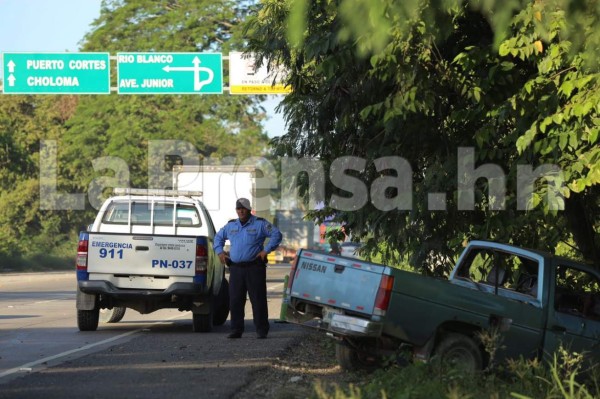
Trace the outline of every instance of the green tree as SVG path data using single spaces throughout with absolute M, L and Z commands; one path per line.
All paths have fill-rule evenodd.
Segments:
M 149 167 L 155 168 L 164 164 L 164 159 L 155 159 L 149 155 L 149 143 L 161 140 L 176 141 L 201 161 L 240 162 L 249 156 L 268 155 L 268 138 L 260 124 L 265 115 L 260 96 L 207 95 L 203 96 L 120 96 L 113 94 L 101 96 L 6 96 L 0 97 L 0 218 L 0 254 L 19 255 L 34 252 L 50 253 L 66 241 L 74 248 L 77 232 L 91 222 L 96 212 L 93 206 L 109 193 L 90 191 L 91 184 L 113 179 L 137 187 L 165 187 L 171 183 L 167 172 L 161 180 L 150 181 Z M 252 2 L 171 0 L 167 1 L 135 0 L 104 0 L 101 6 L 101 14 L 81 43 L 81 51 L 120 52 L 224 52 L 241 49 L 244 43 L 241 23 L 252 8 Z M 56 189 L 59 193 L 88 194 L 84 210 L 45 210 L 40 208 L 40 184 L 49 184 L 40 168 L 40 146 L 43 140 L 56 145 Z M 114 86 L 117 74 L 112 73 Z
M 97 174 L 91 171 L 91 159 L 108 156 L 119 157 L 128 164 L 133 186 L 144 187 L 149 184 L 148 162 L 163 162 L 148 156 L 148 142 L 160 140 L 175 140 L 190 143 L 200 155 L 201 160 L 229 158 L 238 162 L 252 155 L 267 155 L 268 139 L 260 124 L 265 112 L 260 106 L 261 96 L 231 96 L 226 94 L 201 96 L 110 96 L 82 97 L 77 113 L 67 124 L 67 132 L 63 138 L 65 149 L 61 160 L 66 166 L 65 183 L 74 182 L 77 189 L 85 189 Z M 251 9 L 249 3 L 225 0 L 217 1 L 190 1 L 108 0 L 102 2 L 101 15 L 92 25 L 93 29 L 85 38 L 81 46 L 84 51 L 136 52 L 224 52 L 239 49 L 243 44 L 240 24 Z
M 410 209 L 383 210 L 371 201 L 354 211 L 339 211 L 331 204 L 311 215 L 321 219 L 333 215 L 346 226 L 346 231 L 367 241 L 371 250 L 386 242 L 384 260 L 393 261 L 401 254 L 411 255 L 416 266 L 448 264 L 465 239 L 490 239 L 554 251 L 559 242 L 574 243 L 579 256 L 598 261 L 600 246 L 598 204 L 598 66 L 588 56 L 598 50 L 597 11 L 591 3 L 571 3 L 568 14 L 559 2 L 513 3 L 491 18 L 489 7 L 471 7 L 480 3 L 418 1 L 412 2 L 265 1 L 247 24 L 250 48 L 263 56 L 264 62 L 284 64 L 289 70 L 288 83 L 294 91 L 282 102 L 289 133 L 274 140 L 278 154 L 296 157 L 317 157 L 328 167 L 339 157 L 351 155 L 367 159 L 365 169 L 345 172 L 365 181 L 369 187 L 383 176 L 393 179 L 397 177 L 392 167 L 375 167 L 373 161 L 384 156 L 399 156 L 410 162 L 411 198 L 402 198 L 402 191 L 391 183 L 385 192 L 389 199 L 411 200 Z M 466 158 L 459 148 L 473 148 L 473 168 L 488 164 L 500 166 L 507 196 L 491 195 L 490 182 L 482 178 L 467 184 L 474 188 L 473 210 L 462 210 L 460 204 L 469 200 L 469 193 L 461 189 L 459 171 Z M 524 188 L 519 186 L 518 167 L 553 165 L 561 167 L 564 185 L 557 174 L 536 180 L 533 195 L 527 198 L 526 210 L 522 210 Z M 591 13 L 580 24 L 576 43 L 572 32 L 565 27 L 582 8 Z M 446 211 L 431 211 L 429 193 L 446 193 L 446 201 L 439 204 Z M 330 183 L 326 187 L 327 200 L 334 194 L 347 197 L 352 194 Z M 434 267 L 436 273 L 444 272 L 443 267 Z M 305 199 L 311 190 L 306 183 Z
M 0 232 L 0 254 L 13 256 L 31 252 L 48 253 L 55 249 L 57 244 L 66 239 L 73 222 L 72 214 L 65 212 L 53 212 L 41 210 L 39 199 L 39 162 L 40 140 L 57 140 L 64 131 L 63 124 L 73 113 L 76 98 L 71 96 L 60 97 L 30 96 L 1 96 L 0 101 L 0 140 L 2 144 L 0 152 Z

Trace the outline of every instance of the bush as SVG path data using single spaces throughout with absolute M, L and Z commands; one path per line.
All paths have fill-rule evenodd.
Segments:
M 0 255 L 0 273 L 40 272 L 47 271 L 66 271 L 74 269 L 75 255 L 69 257 L 43 254 L 32 254 L 34 255 L 17 256 Z
M 334 396 L 327 396 L 326 391 L 320 386 L 315 387 L 317 398 L 353 399 L 408 398 L 412 399 L 447 398 L 512 398 L 525 399 L 544 398 L 589 399 L 600 397 L 600 372 L 598 366 L 584 370 L 585 360 L 584 356 L 561 349 L 554 356 L 550 363 L 523 359 L 512 360 L 490 371 L 470 375 L 457 370 L 449 370 L 443 373 L 438 373 L 432 364 L 414 363 L 406 367 L 394 366 L 386 370 L 380 370 L 370 375 L 368 380 L 360 389 L 355 386 L 336 387 Z

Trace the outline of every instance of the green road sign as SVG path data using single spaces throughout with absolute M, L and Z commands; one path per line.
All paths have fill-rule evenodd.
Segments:
M 118 75 L 117 84 L 119 94 L 222 94 L 223 88 L 222 53 L 117 53 L 117 60 Z
M 3 53 L 3 93 L 8 94 L 110 94 L 110 70 L 109 53 Z

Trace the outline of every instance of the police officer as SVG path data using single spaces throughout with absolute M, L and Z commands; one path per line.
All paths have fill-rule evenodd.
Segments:
M 277 248 L 283 238 L 280 231 L 265 219 L 252 215 L 250 201 L 245 198 L 239 198 L 236 202 L 237 219 L 230 220 L 217 234 L 214 241 L 214 248 L 222 263 L 229 265 L 230 271 L 229 285 L 230 297 L 231 331 L 227 338 L 241 338 L 244 328 L 244 311 L 247 293 L 250 299 L 252 307 L 254 324 L 258 338 L 266 338 L 269 330 L 268 312 L 266 290 L 266 264 L 267 254 Z M 230 240 L 230 254 L 225 253 L 223 248 L 226 240 Z M 265 238 L 269 238 L 268 245 L 264 247 Z

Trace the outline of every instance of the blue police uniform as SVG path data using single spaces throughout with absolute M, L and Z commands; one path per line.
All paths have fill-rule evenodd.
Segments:
M 266 337 L 269 330 L 268 313 L 266 289 L 266 264 L 258 255 L 264 249 L 268 253 L 273 251 L 281 243 L 282 235 L 278 229 L 265 219 L 251 215 L 246 223 L 242 224 L 239 219 L 230 220 L 216 235 L 213 246 L 217 254 L 222 254 L 226 239 L 230 241 L 230 274 L 229 278 L 230 296 L 231 329 L 233 334 L 241 335 L 244 330 L 244 325 L 246 294 L 250 297 L 252 307 L 254 323 L 258 337 Z M 267 246 L 263 248 L 266 238 L 270 238 Z
M 217 254 L 223 252 L 223 248 L 227 239 L 230 241 L 230 258 L 232 262 L 237 263 L 249 262 L 254 261 L 260 252 L 264 249 L 267 253 L 271 252 L 278 247 L 282 239 L 282 234 L 278 229 L 265 219 L 251 215 L 248 221 L 242 226 L 239 219 L 230 220 L 217 234 L 214 241 L 214 248 Z M 264 242 L 266 238 L 270 239 L 268 245 L 264 247 Z

